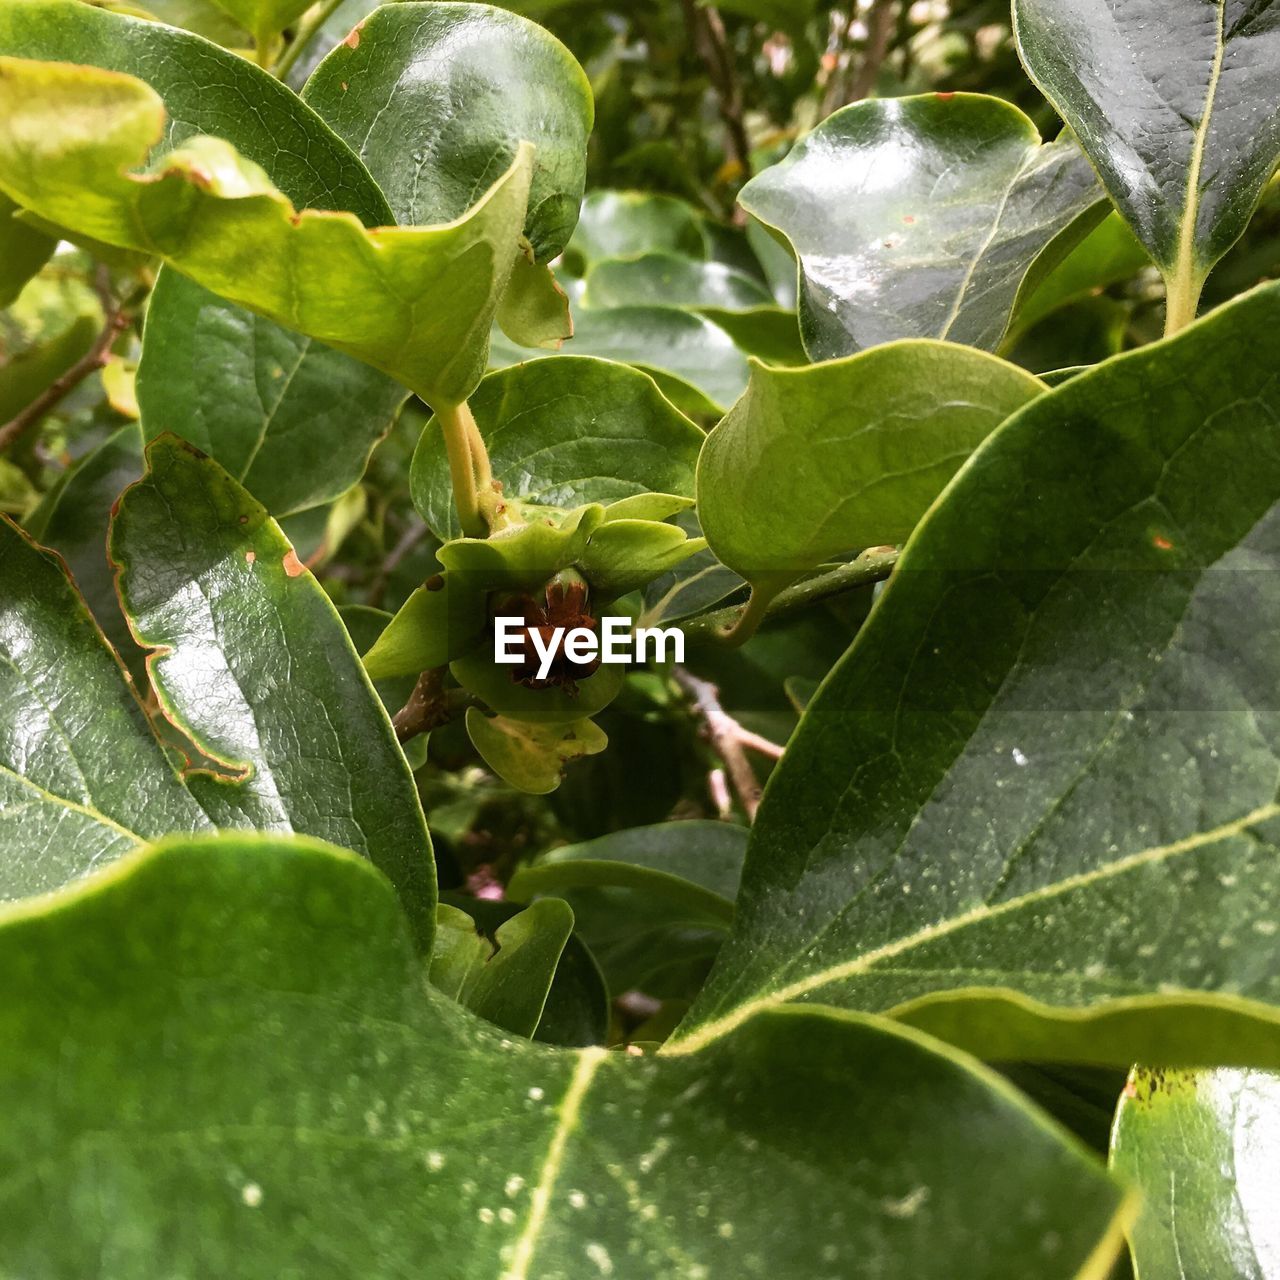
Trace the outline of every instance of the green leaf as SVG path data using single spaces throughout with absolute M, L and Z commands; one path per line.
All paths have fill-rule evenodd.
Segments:
M 1214 0 L 1164 0 L 1155 21 L 1145 0 L 1015 0 L 1013 8 L 1018 46 L 1029 73 L 1078 136 L 1117 205 L 1167 279 L 1174 328 L 1193 319 L 1201 287 L 1210 269 L 1242 234 L 1280 158 L 1280 114 L 1274 93 L 1274 69 L 1280 57 L 1280 34 L 1271 0 L 1248 4 Z
M 696 1057 L 644 1059 L 594 1048 L 560 1052 L 504 1036 L 428 988 L 392 891 L 365 863 L 305 839 L 236 835 L 202 843 L 170 842 L 57 901 L 9 911 L 1 931 L 0 1161 L 41 1175 L 9 1177 L 0 1196 L 0 1265 L 13 1273 L 92 1274 L 104 1258 L 138 1280 L 215 1271 L 261 1280 L 296 1272 L 383 1278 L 445 1269 L 490 1280 L 564 1276 L 767 1275 L 807 1280 L 826 1271 L 849 1275 L 873 1258 L 884 1280 L 918 1277 L 945 1238 L 955 1280 L 990 1275 L 992 1257 L 1043 1280 L 1102 1274 L 1117 1249 L 1122 1194 L 1080 1147 L 970 1060 L 877 1020 L 813 1010 L 769 1012 Z
M 639 305 L 690 307 L 712 307 L 734 311 L 774 305 L 774 299 L 764 285 L 741 270 L 722 263 L 702 261 L 669 252 L 652 252 L 628 259 L 610 259 L 598 262 L 587 272 L 584 304 L 600 308 Z
M 543 1043 L 573 1048 L 604 1044 L 609 1034 L 610 1008 L 608 996 L 599 968 L 587 947 L 575 933 L 570 936 L 559 961 L 533 1038 Z M 475 921 L 474 927 L 491 940 L 498 928 L 521 910 L 520 904 L 505 900 L 482 899 L 451 892 L 445 898 Z
M 534 262 L 531 257 L 532 249 L 522 249 L 516 255 L 509 283 L 498 308 L 496 322 L 506 337 L 519 346 L 557 350 L 573 333 L 569 299 L 550 269 Z
M 540 1022 L 560 959 L 573 930 L 573 913 L 566 903 L 549 898 L 517 913 L 497 926 L 492 944 L 477 931 L 476 925 L 467 913 L 443 903 L 437 907 L 437 933 L 430 968 L 430 980 L 435 986 L 480 1017 L 516 1035 L 531 1037 Z
M 277 517 L 336 500 L 362 477 L 371 450 L 390 427 L 407 394 L 397 382 L 369 366 L 229 302 L 166 268 L 161 272 L 150 300 L 136 387 L 147 441 L 173 431 L 212 456 Z
M 273 39 L 305 12 L 312 0 L 213 0 L 245 30 L 253 33 L 256 45 L 260 51 L 268 47 Z
M 671 570 L 705 548 L 706 540 L 700 537 L 690 538 L 683 528 L 676 525 L 641 519 L 616 518 L 608 521 L 594 532 L 578 564 L 579 569 L 599 599 L 613 600 L 644 587 L 647 583 Z
M 52 263 L 30 280 L 9 309 L 0 313 L 0 424 L 8 421 L 35 400 L 56 378 L 88 353 L 104 322 L 101 302 L 76 271 Z
M 1087 161 L 1070 139 L 1043 145 L 1032 122 L 1008 102 L 979 95 L 952 94 L 860 102 L 836 112 L 797 145 L 784 161 L 760 174 L 742 189 L 742 207 L 787 239 L 800 261 L 800 331 L 814 361 L 843 356 L 896 339 L 911 337 L 943 338 L 993 351 L 1000 345 L 1020 292 L 1054 264 L 1103 216 L 1102 192 Z
M 14 217 L 17 206 L 5 196 L 0 195 L 0 309 L 10 306 L 20 294 L 24 286 L 44 265 L 52 255 L 57 243 L 56 239 L 41 232 Z
M 624 306 L 667 306 L 695 310 L 728 332 L 742 350 L 779 363 L 807 364 L 794 311 L 778 306 L 766 286 L 743 270 L 723 263 L 702 261 L 667 251 L 623 259 L 606 259 L 589 270 L 582 303 L 600 309 Z
M 383 225 L 393 220 L 385 199 L 356 156 L 314 113 L 276 79 L 248 61 L 176 28 L 111 13 L 76 0 L 7 0 L 0 8 L 0 54 L 99 67 L 142 78 L 162 97 L 168 117 L 166 146 L 176 146 L 201 133 L 226 138 L 249 160 L 263 167 L 296 208 L 350 210 L 367 225 Z
M 1010 333 L 1006 339 L 1006 348 L 1019 335 L 1040 321 L 1072 303 L 1087 299 L 1107 286 L 1129 279 L 1150 263 L 1149 257 L 1128 226 L 1117 214 L 1111 213 L 1053 270 L 1047 274 L 1019 307 Z
M 592 674 L 576 682 L 576 688 L 572 691 L 559 687 L 532 688 L 517 682 L 512 675 L 513 667 L 494 665 L 492 652 L 478 652 L 462 657 L 451 664 L 450 671 L 462 686 L 480 698 L 494 711 L 506 719 L 554 726 L 571 724 L 588 719 L 601 711 L 618 696 L 626 677 L 625 668 L 618 664 L 603 664 Z
M 508 896 L 521 902 L 545 893 L 567 900 L 574 911 L 577 928 L 603 969 L 610 990 L 617 995 L 636 988 L 655 998 L 688 1000 L 701 985 L 733 918 L 733 906 L 747 840 L 747 829 L 723 822 L 678 821 L 620 831 L 584 843 L 553 850 L 533 864 L 520 866 L 508 884 Z
M 667 307 L 631 307 L 602 310 L 581 309 L 576 316 L 574 337 L 558 352 L 520 350 L 495 336 L 490 361 L 497 368 L 554 356 L 592 356 L 634 366 L 652 376 L 663 393 L 682 412 L 717 417 L 740 396 L 748 381 L 748 363 L 726 331 L 701 316 Z
M 688 1050 L 758 1009 L 786 1000 L 815 1000 L 889 1013 L 995 1059 L 1280 1065 L 1274 907 L 1280 884 L 1279 746 L 1272 712 L 1280 590 L 1280 455 L 1265 445 L 1280 414 L 1280 286 L 1247 295 L 1181 335 L 1079 375 L 1025 407 L 980 449 L 916 531 L 882 599 L 812 703 L 769 784 L 747 859 L 735 930 L 681 1039 Z
M 647 374 L 610 361 L 578 357 L 531 362 L 488 375 L 469 402 L 490 457 L 494 478 L 502 484 L 504 498 L 569 509 L 588 503 L 613 503 L 652 492 L 693 497 L 694 473 L 704 434 L 669 402 Z M 414 503 L 429 528 L 441 537 L 456 537 L 459 530 L 443 436 L 437 425 L 428 424 L 414 456 L 410 482 Z
M 1179 1275 L 1204 1280 L 1267 1280 L 1275 1275 L 1280 1248 L 1276 1214 L 1276 1170 L 1280 1139 L 1280 1078 L 1267 1072 L 1236 1070 L 1195 1071 L 1135 1068 L 1120 1104 L 1113 1132 L 1111 1167 L 1143 1193 L 1142 1210 L 1130 1233 L 1136 1280 L 1164 1280 Z
M 748 834 L 746 829 L 731 824 L 698 821 L 668 823 L 646 828 L 634 828 L 582 844 L 554 850 L 536 864 L 521 865 L 509 883 L 508 892 L 515 900 L 527 900 L 539 894 L 565 895 L 566 891 L 582 888 L 619 888 L 668 902 L 684 913 L 679 918 L 729 925 Z
M 1007 417 L 1044 391 L 1037 379 L 993 356 L 948 344 L 918 340 L 896 343 L 840 361 L 794 370 L 777 370 L 754 364 L 749 390 L 708 437 L 698 469 L 699 515 L 708 543 L 720 561 L 768 594 L 831 558 L 871 546 L 901 544 L 971 452 Z
M 485 625 L 484 595 L 479 591 L 473 590 L 461 575 L 446 572 L 432 577 L 424 586 L 416 588 L 364 656 L 364 666 L 371 679 L 377 681 L 395 677 L 414 676 L 423 671 L 443 666 L 466 653 L 475 643 Z
M 393 382 L 361 362 L 284 329 L 164 269 L 152 294 L 143 344 L 141 381 L 145 427 L 180 432 L 237 473 L 261 438 L 260 462 L 248 479 L 250 489 L 278 515 L 329 500 L 353 483 L 374 440 L 387 426 L 397 400 Z M 0 16 L 0 52 L 92 64 L 142 77 L 163 97 L 170 119 L 167 143 L 177 144 L 197 133 L 221 136 L 263 168 L 296 206 L 351 210 L 370 226 L 394 220 L 384 198 L 357 158 L 320 118 L 269 75 L 240 58 L 170 28 L 114 15 L 79 3 L 18 1 Z M 313 454 L 309 466 L 299 465 L 298 452 L 320 443 L 329 472 Z M 297 369 L 281 394 L 276 369 Z M 291 448 L 289 464 L 281 466 L 277 444 Z M 187 25 L 166 9 L 161 19 Z
M 558 788 L 564 768 L 573 761 L 603 751 L 607 745 L 607 736 L 589 718 L 555 724 L 530 723 L 498 716 L 489 718 L 479 708 L 471 707 L 466 712 L 466 725 L 469 737 L 482 758 L 499 777 L 518 790 L 535 795 L 549 794 Z
M 265 510 L 214 462 L 183 442 L 164 437 L 148 447 L 148 476 L 125 494 L 113 524 L 111 546 L 121 597 L 138 641 L 153 651 L 147 663 L 159 708 L 208 758 L 221 764 L 226 776 L 192 775 L 187 783 L 218 826 L 295 832 L 325 838 L 364 854 L 387 874 L 401 892 L 420 938 L 429 942 L 436 896 L 431 851 L 416 790 L 387 718 L 332 605 Z
M 7 519 L 0 515 L 0 898 L 10 898 L 50 891 L 165 833 L 206 829 L 210 824 L 167 760 L 125 675 L 54 554 L 36 547 Z
M 577 274 L 583 274 L 591 264 L 608 259 L 625 258 L 656 251 L 667 251 L 705 259 L 707 247 L 700 217 L 691 206 L 676 198 L 661 194 L 634 192 L 592 191 L 583 202 L 578 225 L 567 250 L 566 259 L 579 267 Z
M 147 687 L 140 652 L 133 641 L 116 592 L 114 575 L 106 551 L 112 508 L 124 489 L 143 474 L 143 449 L 138 425 L 131 423 L 113 432 L 100 446 L 81 460 L 62 485 L 52 491 L 27 522 L 27 531 L 32 537 L 61 556 L 93 617 L 142 689 Z
M 137 79 L 97 70 L 3 58 L 0 62 L 0 188 L 42 216 L 103 241 L 159 254 L 205 287 L 290 327 L 339 347 L 400 379 L 430 402 L 460 402 L 474 387 L 484 367 L 486 332 L 509 274 L 527 193 L 529 155 L 526 150 L 463 220 L 436 227 L 385 227 L 369 233 L 349 214 L 307 209 L 299 214 L 263 171 L 222 140 L 199 136 L 167 154 L 148 172 L 135 172 L 164 132 L 165 112 L 156 94 Z M 425 296 L 439 301 L 424 308 Z
M 514 164 L 522 142 L 534 145 L 525 233 L 539 264 L 559 255 L 574 230 L 585 184 L 586 148 L 594 113 L 590 84 L 572 54 L 547 31 L 519 15 L 482 5 L 404 2 L 384 5 L 360 23 L 350 40 L 336 46 L 308 80 L 302 96 L 359 155 L 388 199 L 398 223 L 419 226 L 448 222 L 463 216 Z

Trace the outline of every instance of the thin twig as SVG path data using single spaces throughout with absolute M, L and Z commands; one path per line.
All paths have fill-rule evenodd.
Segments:
M 899 552 L 895 547 L 877 547 L 864 552 L 854 560 L 835 569 L 787 587 L 772 598 L 760 621 L 768 621 L 798 612 L 823 600 L 887 578 L 897 563 Z M 681 624 L 686 642 L 724 644 L 728 635 L 736 641 L 747 638 L 735 630 L 747 609 L 743 605 L 736 605 L 706 613 Z
M 686 26 L 697 52 L 707 69 L 716 98 L 718 109 L 726 130 L 728 154 L 744 180 L 751 178 L 750 145 L 745 125 L 743 99 L 723 21 L 717 9 L 709 5 L 700 5 L 694 0 L 682 0 Z
M 100 270 L 95 286 L 103 300 L 106 319 L 103 328 L 88 351 L 49 385 L 40 395 L 0 428 L 0 455 L 35 426 L 86 378 L 106 364 L 115 341 L 128 326 L 131 318 L 123 304 L 116 303 L 111 297 Z
M 783 748 L 744 727 L 720 705 L 718 687 L 681 667 L 675 667 L 673 673 L 675 681 L 692 699 L 696 710 L 704 722 L 708 738 L 715 753 L 723 761 L 730 784 L 749 819 L 754 820 L 760 801 L 761 787 L 747 755 L 747 750 L 754 750 L 775 760 L 781 757 Z
M 876 87 L 881 67 L 889 51 L 892 37 L 896 24 L 896 0 L 876 0 L 866 18 L 868 33 L 866 47 L 846 101 L 850 103 L 860 101 L 870 96 Z
M 428 532 L 427 526 L 419 519 L 415 517 L 397 543 L 388 554 L 370 587 L 366 598 L 368 606 L 376 608 L 380 607 L 390 578 L 403 560 L 421 542 Z

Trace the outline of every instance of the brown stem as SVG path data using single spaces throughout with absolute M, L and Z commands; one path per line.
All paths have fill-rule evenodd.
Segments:
M 399 742 L 404 743 L 420 734 L 429 732 L 453 720 L 465 707 L 470 698 L 460 690 L 445 690 L 446 667 L 426 670 L 420 675 L 406 704 L 392 717 L 392 724 Z
M 696 710 L 704 722 L 708 738 L 714 751 L 723 762 L 731 786 L 749 819 L 754 820 L 760 801 L 761 787 L 747 755 L 747 750 L 754 750 L 773 759 L 779 759 L 784 751 L 782 747 L 745 728 L 721 707 L 717 686 L 680 667 L 676 667 L 673 673 L 675 681 L 692 699 Z
M 87 377 L 107 363 L 112 345 L 130 323 L 130 317 L 124 306 L 112 301 L 100 278 L 99 293 L 104 296 L 105 324 L 87 353 L 51 383 L 40 395 L 0 428 L 0 455 L 6 451 L 38 423 Z
M 853 102 L 861 101 L 871 95 L 877 84 L 880 69 L 889 51 L 892 36 L 896 26 L 896 0 L 876 0 L 867 16 L 868 37 L 865 51 L 861 60 L 846 101 Z
M 717 9 L 709 5 L 700 5 L 694 0 L 682 0 L 686 26 L 696 51 L 706 67 L 716 96 L 718 110 L 726 130 L 727 150 L 730 159 L 740 171 L 743 180 L 751 178 L 750 145 L 745 125 L 743 99 L 722 18 Z

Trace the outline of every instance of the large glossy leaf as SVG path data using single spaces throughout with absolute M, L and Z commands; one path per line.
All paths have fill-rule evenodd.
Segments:
M 1136 1280 L 1274 1280 L 1280 1271 L 1280 1077 L 1267 1072 L 1223 1069 L 1202 1072 L 1135 1068 L 1125 1090 L 1113 1129 L 1111 1167 L 1144 1194 L 1141 1212 L 1130 1233 Z
M 1273 935 L 1280 883 L 1275 631 L 1280 619 L 1280 454 L 1270 444 L 1280 410 L 1280 286 L 1252 292 L 1178 337 L 1082 374 L 1023 409 L 981 448 L 916 531 L 883 598 L 809 708 L 767 790 L 748 855 L 734 933 L 682 1039 L 686 1049 L 734 1024 L 753 1009 L 801 998 L 889 1012 L 996 1058 L 1258 1065 L 1280 1062 Z
M 353 215 L 314 210 L 298 213 L 262 170 L 221 140 L 201 136 L 168 153 L 152 169 L 138 173 L 152 145 L 163 136 L 166 113 L 154 92 L 138 80 L 114 73 L 6 58 L 0 65 L 0 188 L 47 219 L 102 241 L 158 254 L 206 287 L 288 326 L 365 359 L 435 403 L 460 401 L 472 390 L 484 367 L 487 331 L 511 268 L 527 195 L 530 157 L 527 148 L 463 220 L 435 227 L 364 229 Z
M 39 543 L 57 552 L 65 560 L 77 587 L 94 618 L 143 689 L 146 685 L 139 649 L 134 645 L 116 593 L 114 577 L 106 551 L 111 510 L 124 489 L 143 475 L 142 440 L 136 422 L 118 429 L 76 465 L 63 483 L 49 493 L 25 524 L 27 531 Z
M 744 391 L 748 376 L 747 361 L 725 330 L 701 316 L 667 307 L 629 307 L 576 311 L 575 336 L 562 347 L 560 355 L 593 356 L 632 365 L 651 374 L 665 395 L 684 412 L 718 417 Z M 491 362 L 498 367 L 551 356 L 557 353 L 526 351 L 495 338 Z
M 749 390 L 709 436 L 698 465 L 698 514 L 710 547 L 724 564 L 769 592 L 835 556 L 872 546 L 901 543 L 969 455 L 999 424 L 1045 389 L 1033 376 L 993 356 L 934 341 L 903 341 L 841 361 L 784 371 L 754 364 Z
M 669 402 L 647 374 L 611 361 L 588 358 L 566 358 L 522 364 L 487 376 L 470 402 L 504 497 L 571 509 L 585 503 L 612 503 L 651 492 L 693 497 L 694 471 L 704 434 Z M 442 432 L 429 425 L 414 456 L 411 479 L 414 502 L 429 527 L 442 537 L 456 537 L 459 532 Z
M 1176 326 L 1191 320 L 1207 272 L 1241 235 L 1280 157 L 1280 106 L 1275 91 L 1275 69 L 1280 59 L 1280 8 L 1271 0 L 1163 0 L 1156 10 L 1145 0 L 1015 0 L 1013 7 L 1018 44 L 1029 73 L 1074 130 L 1102 176 L 1111 195 L 1169 281 L 1171 317 Z
M 427 987 L 392 892 L 366 864 L 308 840 L 239 836 L 159 847 L 72 896 L 8 913 L 0 930 L 0 1161 L 13 1172 L 0 1189 L 0 1267 L 25 1276 L 86 1275 L 110 1266 L 139 1279 L 219 1272 L 248 1279 L 446 1274 L 501 1280 L 605 1275 L 630 1280 L 690 1275 L 810 1279 L 874 1268 L 884 1280 L 995 1280 L 1014 1272 L 1049 1280 L 1102 1275 L 1116 1249 L 1120 1191 L 1084 1153 L 992 1076 L 922 1037 L 867 1018 L 808 1010 L 770 1011 L 702 1054 L 677 1060 L 639 1059 L 594 1048 L 565 1052 L 506 1038 Z
M 174 431 L 217 460 L 274 514 L 281 516 L 335 500 L 361 478 L 371 449 L 390 427 L 407 393 L 397 382 L 365 364 L 221 298 L 165 268 L 149 300 L 137 389 L 146 439 Z
M 354 213 L 367 225 L 383 225 L 393 220 L 385 199 L 354 153 L 306 106 L 277 80 L 249 62 L 198 37 L 172 27 L 115 14 L 75 0 L 8 0 L 0 9 L 0 54 L 102 67 L 142 78 L 161 96 L 168 117 L 164 145 L 175 146 L 200 133 L 229 139 L 245 157 L 266 169 L 275 185 L 299 208 L 343 209 Z
M 548 32 L 522 17 L 480 4 L 406 2 L 384 5 L 359 24 L 357 35 L 331 52 L 308 81 L 302 96 L 360 156 L 387 197 L 399 224 L 426 225 L 458 219 L 511 167 L 522 140 L 535 146 L 525 232 L 539 263 L 558 255 L 575 227 L 585 182 L 586 145 L 593 121 L 592 95 L 586 76 L 568 50 Z
M 1001 100 L 967 93 L 860 102 L 838 111 L 799 143 L 784 161 L 754 178 L 743 190 L 739 200 L 752 215 L 787 238 L 799 259 L 801 331 L 808 352 L 815 361 L 844 356 L 896 338 L 944 338 L 994 351 L 1004 335 L 1020 291 L 1057 260 L 1103 216 L 1103 194 L 1089 163 L 1070 139 L 1043 145 L 1030 119 Z
M 153 651 L 148 667 L 160 708 L 210 760 L 220 763 L 226 776 L 191 775 L 188 785 L 219 826 L 295 832 L 324 838 L 364 854 L 384 871 L 400 889 L 419 937 L 430 939 L 435 891 L 431 851 L 416 790 L 383 708 L 367 678 L 335 609 L 265 510 L 215 463 L 169 437 L 149 446 L 147 478 L 126 493 L 112 527 L 111 556 L 119 567 L 119 589 L 138 641 Z
M 163 753 L 122 670 L 55 556 L 34 546 L 5 518 L 0 516 L 0 899 L 51 890 L 166 832 L 200 830 L 211 825 Z

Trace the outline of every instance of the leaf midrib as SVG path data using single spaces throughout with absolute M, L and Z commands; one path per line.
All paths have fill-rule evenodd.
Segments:
M 1178 281 L 1189 281 L 1194 278 L 1196 269 L 1195 238 L 1200 209 L 1199 189 L 1208 136 L 1223 70 L 1226 43 L 1225 20 L 1225 0 L 1217 0 L 1217 31 L 1214 58 L 1206 93 L 1205 108 L 1194 139 L 1188 170 L 1185 203 L 1179 233 L 1179 242 L 1175 271 Z
M 1154 846 L 994 905 L 985 904 L 923 928 L 846 961 L 814 973 L 742 1004 L 678 1041 L 669 1042 L 665 1052 L 676 1054 L 692 1053 L 735 1029 L 759 1011 L 800 998 L 820 988 L 863 974 L 885 960 L 975 925 L 1014 912 L 1035 902 L 1059 896 L 1142 866 L 1187 853 L 1244 833 L 1248 828 L 1280 815 L 1280 803 L 1272 801 L 1222 825 L 1164 845 Z

